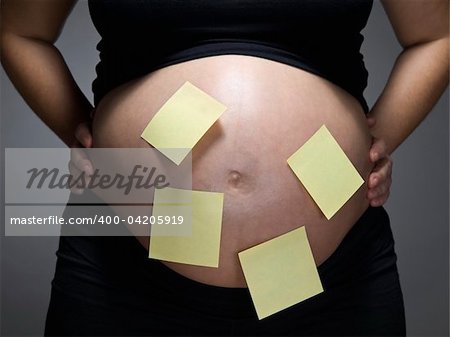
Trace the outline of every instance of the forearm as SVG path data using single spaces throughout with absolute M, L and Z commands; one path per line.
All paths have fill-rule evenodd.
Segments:
M 369 115 L 375 117 L 377 122 L 373 130 L 374 136 L 383 139 L 386 143 L 388 152 L 392 153 L 414 130 L 431 110 L 447 86 L 449 78 L 449 64 L 448 37 L 420 44 L 406 48 L 398 58 L 386 86 Z
M 62 56 L 53 44 L 40 40 L 7 33 L 3 33 L 1 44 L 1 58 L 2 64 L 14 85 L 34 112 L 69 146 L 74 142 L 74 130 L 79 123 L 88 119 L 92 106 L 76 84 Z
M 373 129 L 374 136 L 383 139 L 386 143 L 388 152 L 392 153 L 414 130 L 431 110 L 448 85 L 449 64 L 448 37 L 407 48 L 399 55 L 386 86 L 369 115 L 376 118 L 376 125 Z

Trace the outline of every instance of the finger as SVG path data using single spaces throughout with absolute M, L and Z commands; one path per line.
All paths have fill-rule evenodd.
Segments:
M 368 183 L 368 187 L 371 189 L 376 188 L 376 187 L 387 182 L 389 187 L 391 182 L 392 169 L 392 165 L 393 165 L 392 161 L 388 156 L 377 163 L 373 169 L 369 176 Z
M 371 147 L 369 151 L 369 156 L 372 163 L 376 162 L 382 158 L 387 156 L 387 151 L 385 142 L 381 139 L 375 138 L 373 138 L 373 142 Z
M 78 176 L 82 171 L 75 165 L 73 161 L 70 160 L 68 164 L 68 167 L 70 175 L 74 176 Z
M 68 166 L 69 168 L 70 174 L 75 177 L 78 177 L 83 174 L 84 176 L 84 181 L 89 182 L 91 178 L 92 174 L 89 173 L 84 170 L 80 169 L 74 162 L 70 161 L 69 162 Z
M 76 138 L 80 143 L 83 147 L 88 148 L 92 147 L 92 142 L 93 142 L 92 138 L 92 134 L 89 125 L 86 123 L 80 123 L 76 129 L 75 132 L 75 136 Z
M 374 199 L 370 201 L 370 206 L 374 207 L 378 207 L 383 205 L 384 203 L 385 202 L 381 199 Z
M 68 167 L 69 169 L 69 171 L 72 177 L 72 179 L 75 179 L 80 176 L 82 171 L 81 171 L 76 167 L 72 161 L 69 161 Z M 84 189 L 80 187 L 72 185 L 70 187 L 70 191 L 75 194 L 80 195 L 83 193 Z
M 379 207 L 386 203 L 389 197 L 389 191 L 388 193 L 384 195 L 381 197 L 374 199 L 370 201 L 370 206 L 375 207 Z
M 368 188 L 371 189 L 375 188 L 379 184 L 380 178 L 377 173 L 373 171 L 369 176 L 368 181 Z
M 81 194 L 85 188 L 89 185 L 91 178 L 91 176 L 89 175 L 84 171 L 79 170 L 75 165 L 73 162 L 69 161 L 68 165 L 70 173 L 72 177 L 72 179 L 75 179 L 76 183 L 76 185 L 72 186 L 71 184 L 71 190 L 79 191 L 80 193 Z M 79 178 L 83 176 L 81 179 Z
M 372 172 L 369 177 L 368 188 L 367 195 L 368 199 L 374 199 L 380 197 L 388 192 L 389 192 L 392 182 L 392 161 L 386 161 L 378 167 L 378 171 Z
M 393 166 L 393 162 L 391 158 L 388 156 L 377 162 L 369 178 L 369 182 L 376 181 L 376 183 L 372 185 L 370 183 L 371 187 L 375 187 L 378 184 L 383 183 L 386 179 L 391 177 L 392 173 Z
M 375 126 L 376 124 L 376 119 L 373 117 L 368 117 L 366 118 L 368 125 L 368 127 L 371 128 Z
M 75 186 L 77 188 L 81 188 L 81 189 L 85 188 L 84 183 L 89 183 L 89 181 L 91 178 L 91 177 L 87 175 L 85 171 L 81 171 L 76 167 L 74 163 L 70 161 L 69 163 L 69 167 L 70 175 L 75 179 L 77 183 Z M 82 175 L 84 175 L 83 179 L 77 179 Z
M 386 182 L 374 188 L 368 190 L 367 195 L 368 199 L 371 200 L 383 197 L 384 196 L 389 193 L 390 187 L 390 181 L 386 180 Z
M 389 194 L 391 182 L 387 180 L 385 183 L 380 185 L 375 188 L 369 189 L 367 192 L 367 197 L 369 200 L 373 200 L 384 197 Z
M 72 147 L 70 153 L 70 161 L 80 170 L 86 172 L 87 175 L 92 175 L 93 173 L 93 168 L 91 162 L 88 157 L 83 148 L 76 147 Z

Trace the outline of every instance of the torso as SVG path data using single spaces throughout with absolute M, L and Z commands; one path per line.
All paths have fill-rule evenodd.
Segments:
M 368 154 L 372 142 L 361 106 L 355 98 L 345 91 L 328 81 L 298 68 L 256 57 L 232 55 L 224 55 L 197 59 L 163 68 L 117 88 L 104 97 L 98 106 L 93 125 L 94 147 L 150 147 L 140 136 L 144 128 L 165 101 L 186 81 L 191 82 L 227 106 L 227 110 L 193 149 L 192 186 L 194 190 L 225 192 L 219 268 L 201 267 L 178 263 L 164 262 L 168 267 L 189 278 L 204 283 L 229 287 L 244 287 L 245 282 L 237 255 L 238 252 L 304 225 L 306 229 L 316 264 L 320 265 L 332 254 L 352 226 L 367 208 L 366 189 L 365 183 L 330 221 L 326 219 L 285 162 L 321 125 L 325 124 L 365 180 L 371 170 Z

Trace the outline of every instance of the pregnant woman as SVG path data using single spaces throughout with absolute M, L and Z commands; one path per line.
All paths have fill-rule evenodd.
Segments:
M 61 237 L 57 265 L 46 326 L 46 335 L 405 335 L 403 301 L 398 279 L 393 239 L 387 214 L 379 205 L 384 202 L 390 162 L 384 152 L 391 153 L 412 132 L 431 109 L 448 84 L 448 2 L 444 0 L 422 1 L 384 0 L 383 4 L 404 49 L 397 61 L 385 89 L 371 110 L 362 96 L 368 76 L 359 50 L 363 39 L 360 33 L 367 21 L 372 5 L 370 0 L 185 1 L 165 0 L 89 0 L 89 7 L 93 21 L 102 38 L 98 46 L 100 58 L 93 87 L 95 108 L 92 124 L 89 117 L 92 107 L 76 85 L 54 43 L 75 0 L 3 0 L 2 5 L 2 61 L 13 82 L 36 113 L 70 146 L 77 144 L 75 129 L 83 121 L 92 126 L 92 139 L 87 127 L 78 127 L 77 138 L 84 146 L 133 148 L 150 146 L 140 136 L 144 128 L 167 99 L 187 80 L 227 106 L 227 110 L 193 149 L 192 189 L 225 193 L 219 267 L 211 268 L 147 259 L 146 241 L 142 247 L 134 237 Z M 237 255 L 241 251 L 294 229 L 304 224 L 325 292 L 262 320 L 257 319 Z M 330 221 L 325 218 L 288 166 L 285 161 L 323 124 L 327 126 L 363 178 L 371 184 L 362 186 Z M 372 136 L 382 140 L 386 150 L 373 151 Z M 377 123 L 369 129 L 366 116 L 374 117 Z M 84 159 L 75 159 L 73 166 L 84 166 Z

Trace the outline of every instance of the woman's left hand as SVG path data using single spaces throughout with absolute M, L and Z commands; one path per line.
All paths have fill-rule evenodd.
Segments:
M 383 205 L 387 200 L 389 196 L 392 179 L 391 179 L 393 163 L 391 158 L 387 152 L 385 143 L 382 139 L 374 138 L 369 153 L 370 160 L 374 165 L 374 167 L 368 178 L 368 186 L 367 197 L 372 207 L 377 207 Z M 370 128 L 374 126 L 375 122 L 374 118 L 369 117 L 367 120 Z

